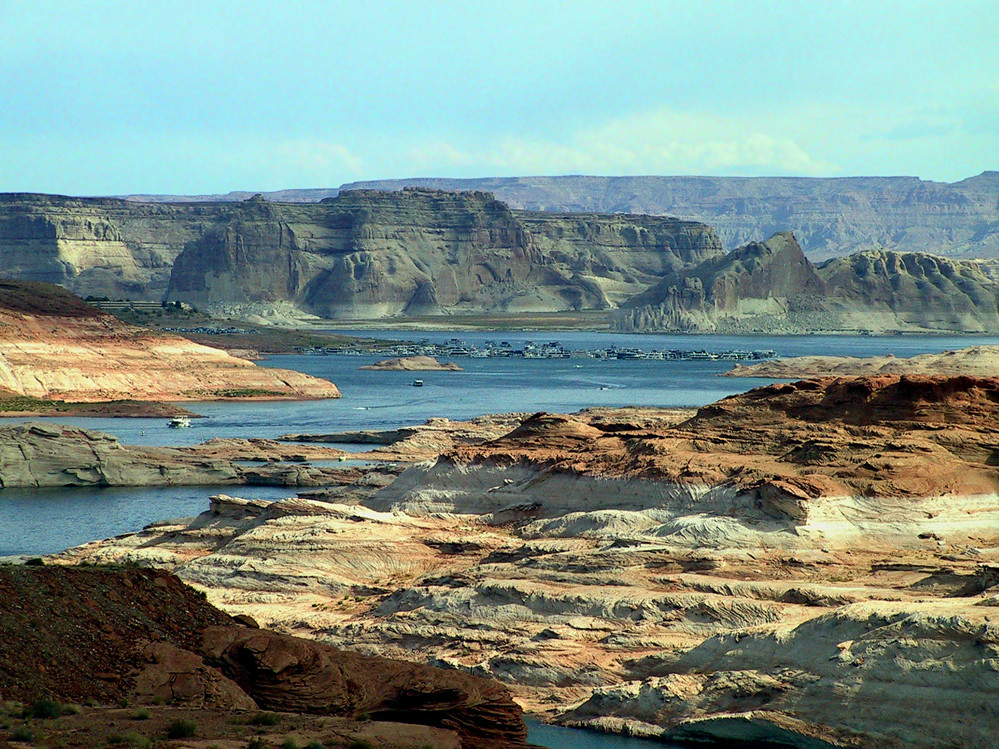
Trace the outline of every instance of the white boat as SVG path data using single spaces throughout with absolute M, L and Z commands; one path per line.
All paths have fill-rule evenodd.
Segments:
M 191 425 L 190 417 L 186 416 L 177 416 L 168 421 L 168 428 L 189 428 Z
M 423 387 L 424 383 L 425 382 L 421 379 L 417 379 L 413 381 L 412 386 L 417 387 Z

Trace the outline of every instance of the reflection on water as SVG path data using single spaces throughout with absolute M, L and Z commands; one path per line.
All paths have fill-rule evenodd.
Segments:
M 548 725 L 528 719 L 528 742 L 552 749 L 679 749 L 678 745 L 645 739 L 639 739 L 592 731 Z
M 286 487 L 230 486 L 224 487 L 67 488 L 29 489 L 3 489 L 0 493 L 0 556 L 23 554 L 39 555 L 57 552 L 72 546 L 137 530 L 152 522 L 165 519 L 194 516 L 208 509 L 209 497 L 220 492 L 248 498 L 273 499 L 295 496 L 295 490 Z

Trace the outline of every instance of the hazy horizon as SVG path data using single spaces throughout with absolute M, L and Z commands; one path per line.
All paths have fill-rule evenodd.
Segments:
M 911 176 L 951 183 L 999 166 L 999 52 L 991 37 L 999 24 L 999 4 L 982 0 L 947 2 L 708 2 L 510 2 L 491 7 L 457 2 L 273 3 L 249 0 L 236 6 L 189 1 L 143 6 L 118 0 L 100 3 L 0 0 L 0 23 L 9 33 L 1 52 L 0 191 L 91 195 L 166 194 L 186 195 L 335 187 L 339 184 L 420 174 L 465 178 L 574 175 L 617 176 Z

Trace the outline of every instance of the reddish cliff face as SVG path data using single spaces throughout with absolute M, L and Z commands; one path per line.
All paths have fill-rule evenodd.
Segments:
M 999 491 L 999 474 L 994 465 L 999 446 L 999 378 L 888 375 L 868 378 L 829 378 L 769 386 L 727 398 L 700 409 L 693 418 L 674 426 L 639 419 L 629 423 L 605 423 L 601 417 L 537 414 L 504 437 L 481 445 L 459 447 L 443 458 L 456 464 L 527 465 L 585 476 L 645 478 L 683 484 L 731 484 L 749 490 L 773 485 L 804 500 L 830 496 L 930 497 L 952 494 L 987 494 Z
M 335 398 L 341 395 L 333 383 L 296 372 L 256 366 L 251 362 L 177 336 L 156 333 L 123 322 L 96 309 L 59 287 L 47 284 L 0 281 L 0 395 L 83 402 L 98 402 L 128 399 L 140 401 L 198 401 L 232 397 L 283 399 Z
M 0 614 L 0 699 L 29 701 L 41 698 L 108 703 L 130 700 L 144 705 L 161 701 L 225 712 L 260 708 L 290 712 L 412 723 L 446 729 L 458 735 L 462 746 L 492 748 L 526 746 L 526 731 L 521 712 L 504 686 L 459 672 L 347 652 L 313 641 L 241 626 L 169 573 L 153 570 L 109 568 L 0 567 L 0 596 L 5 602 Z

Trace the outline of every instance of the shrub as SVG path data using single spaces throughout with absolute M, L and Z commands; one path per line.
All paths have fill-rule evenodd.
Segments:
M 296 740 L 292 737 L 287 737 L 282 744 L 282 749 L 299 749 L 299 746 Z
M 34 737 L 32 731 L 26 726 L 20 726 L 11 733 L 11 741 L 20 742 L 31 743 Z
M 62 705 L 54 700 L 45 699 L 41 699 L 34 702 L 31 706 L 28 713 L 32 718 L 43 719 L 56 718 L 63 714 Z
M 135 749 L 150 749 L 152 742 L 149 738 L 135 732 L 128 732 L 124 734 L 110 734 L 107 739 L 108 744 L 115 745 L 123 745 L 131 747 Z
M 356 739 L 350 744 L 349 749 L 373 749 L 372 745 L 368 741 L 360 739 Z
M 197 733 L 197 725 L 194 721 L 183 719 L 179 719 L 172 722 L 167 729 L 167 738 L 172 739 L 191 738 Z
M 324 744 L 319 741 L 315 740 L 306 745 L 305 749 L 325 749 Z
M 148 720 L 151 716 L 151 711 L 146 708 L 138 708 L 131 713 L 131 719 L 136 720 Z
M 266 726 L 274 726 L 281 722 L 282 716 L 276 713 L 270 712 L 263 712 L 255 715 L 249 721 L 251 725 Z
M 247 745 L 247 749 L 266 749 L 266 744 L 261 738 L 257 737 L 252 737 L 249 741 Z

